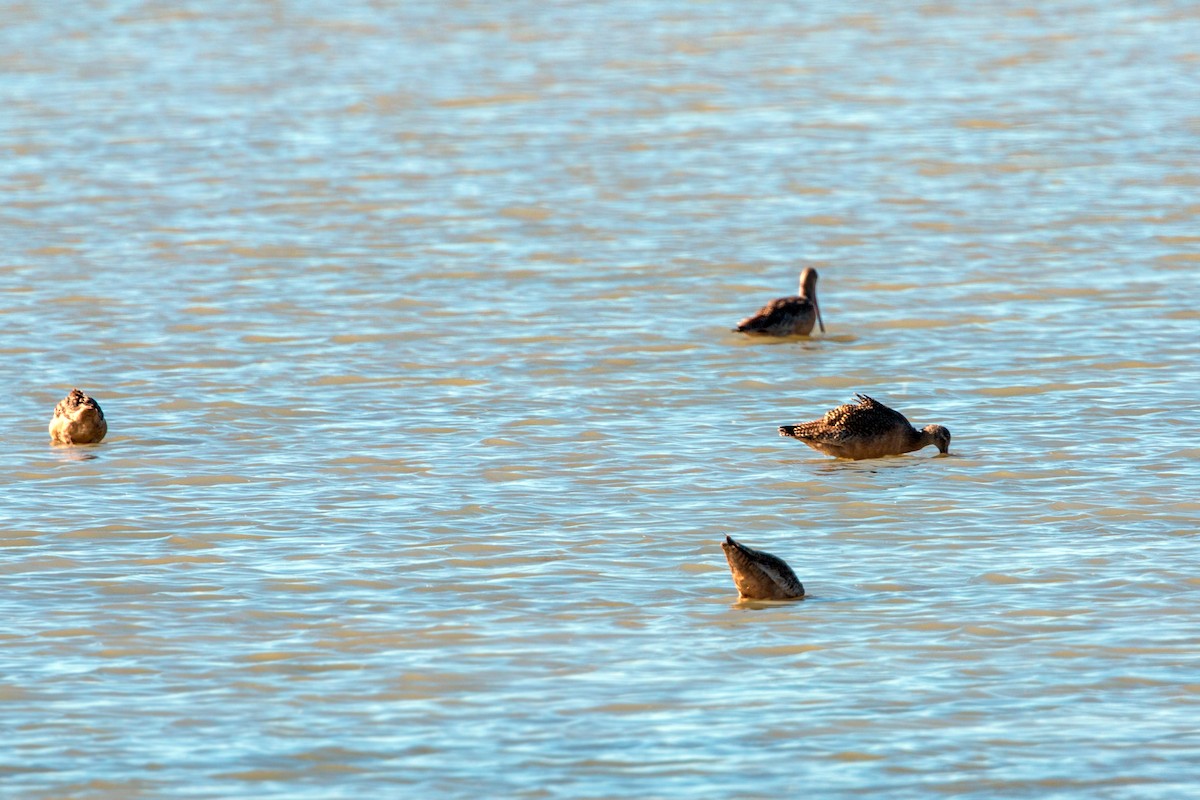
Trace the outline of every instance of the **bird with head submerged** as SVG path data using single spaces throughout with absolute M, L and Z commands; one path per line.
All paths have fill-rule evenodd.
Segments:
M 812 267 L 802 270 L 798 295 L 772 300 L 753 315 L 740 321 L 735 331 L 752 335 L 780 337 L 810 334 L 815 323 L 819 325 L 821 332 L 825 332 L 816 293 L 818 274 Z
M 941 425 L 928 425 L 920 430 L 915 429 L 901 413 L 866 395 L 856 394 L 860 402 L 840 406 L 827 412 L 821 419 L 796 425 L 779 426 L 779 435 L 797 439 L 818 451 L 835 457 L 851 459 L 868 459 L 917 451 L 931 444 L 936 445 L 942 454 L 948 453 L 951 437 L 949 430 Z
M 805 596 L 804 587 L 787 563 L 775 556 L 739 543 L 727 535 L 721 546 L 725 554 L 736 586 L 742 598 L 756 600 L 782 600 L 799 599 Z
M 49 429 L 52 442 L 64 444 L 92 444 L 100 442 L 107 433 L 107 423 L 98 403 L 79 389 L 75 387 L 65 398 L 56 405 Z

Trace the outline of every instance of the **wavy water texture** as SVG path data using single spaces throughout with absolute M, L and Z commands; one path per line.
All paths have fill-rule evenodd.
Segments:
M 1200 17 L 1184 3 L 1071 0 L 1034 5 L 866 3 L 851 15 L 830 4 L 514 3 L 85 4 L 65 14 L 48 4 L 11 4 L 0 22 L 0 294 L 4 469 L 0 471 L 0 784 L 20 798 L 645 797 L 1180 797 L 1194 791 L 1200 683 L 1197 254 Z M 776 425 L 811 420 L 862 391 L 954 434 L 951 451 L 842 463 L 776 436 Z M 788 559 L 812 596 L 800 604 L 739 604 L 719 544 L 727 534 Z M 802 266 L 816 266 L 827 337 L 757 342 L 729 331 L 737 320 L 794 289 Z M 98 398 L 109 420 L 109 437 L 97 447 L 51 448 L 45 429 L 53 406 L 73 385 Z

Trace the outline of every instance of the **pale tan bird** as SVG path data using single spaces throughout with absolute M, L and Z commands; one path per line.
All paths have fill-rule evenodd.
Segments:
M 52 442 L 67 444 L 92 444 L 100 442 L 107 433 L 107 423 L 98 403 L 79 389 L 75 387 L 64 399 L 57 404 L 48 429 Z
M 936 445 L 942 454 L 947 454 L 951 439 L 950 431 L 941 425 L 928 425 L 918 432 L 902 414 L 863 394 L 855 394 L 860 402 L 843 405 L 829 411 L 821 419 L 796 425 L 779 426 L 779 435 L 798 439 L 818 451 L 835 457 L 851 459 L 866 459 L 917 451 L 931 444 Z
M 763 306 L 757 313 L 740 321 L 735 331 L 753 335 L 780 337 L 810 334 L 815 324 L 819 324 L 821 332 L 825 332 L 816 293 L 818 274 L 814 268 L 805 268 L 800 275 L 799 295 L 775 299 Z
M 727 535 L 726 540 L 721 545 L 727 559 L 736 586 L 742 598 L 757 600 L 785 600 L 804 598 L 805 592 L 804 587 L 788 564 L 778 557 L 749 547 L 737 542 Z

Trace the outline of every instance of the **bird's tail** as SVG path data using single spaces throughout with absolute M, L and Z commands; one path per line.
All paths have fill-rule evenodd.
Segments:
M 799 438 L 800 426 L 798 425 L 781 425 L 778 429 L 780 436 L 784 437 Z

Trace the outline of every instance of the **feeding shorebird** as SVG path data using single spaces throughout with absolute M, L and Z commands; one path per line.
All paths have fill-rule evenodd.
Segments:
M 75 387 L 65 398 L 56 405 L 52 419 L 49 425 L 49 431 L 52 441 L 64 444 L 92 444 L 100 442 L 107 433 L 107 424 L 102 411 L 98 403 L 79 389 Z
M 756 313 L 738 323 L 735 331 L 755 335 L 781 337 L 810 334 L 815 323 L 819 324 L 821 332 L 825 331 L 816 295 L 817 271 L 810 267 L 801 272 L 798 295 L 775 299 L 765 305 Z
M 931 444 L 936 445 L 942 454 L 947 454 L 951 438 L 949 430 L 940 425 L 928 425 L 917 431 L 901 413 L 863 394 L 855 394 L 860 403 L 843 405 L 829 411 L 821 419 L 797 425 L 786 425 L 778 427 L 781 436 L 796 438 L 816 450 L 832 456 L 851 459 L 866 459 L 917 451 Z
M 727 559 L 736 585 L 742 598 L 757 600 L 785 600 L 804 598 L 805 592 L 804 587 L 787 563 L 775 556 L 739 543 L 728 536 L 721 546 Z

